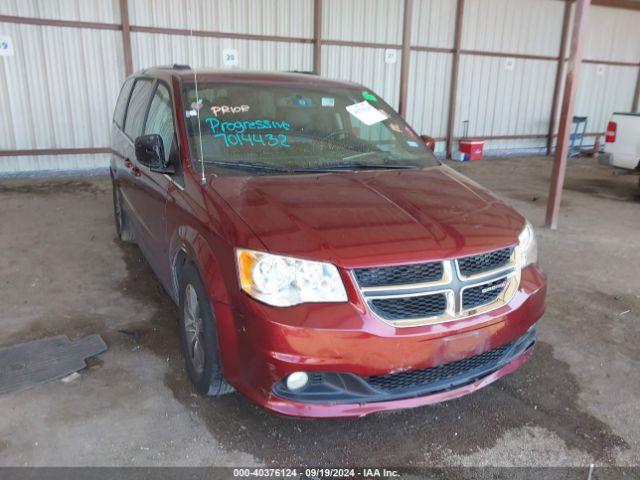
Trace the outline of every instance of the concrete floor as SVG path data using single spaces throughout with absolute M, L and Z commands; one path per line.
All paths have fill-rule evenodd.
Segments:
M 71 383 L 56 381 L 0 398 L 0 465 L 326 465 L 537 465 L 640 464 L 640 280 L 640 194 L 637 177 L 616 177 L 590 159 L 570 160 L 559 231 L 538 230 L 540 261 L 549 276 L 548 310 L 540 324 L 539 343 L 532 359 L 518 372 L 473 395 L 440 405 L 352 420 L 328 421 L 300 421 L 264 412 L 236 393 L 216 401 L 195 395 L 185 375 L 177 338 L 176 312 L 135 246 L 123 246 L 115 239 L 108 179 L 0 182 L 0 306 L 0 347 L 60 333 L 73 338 L 99 332 L 110 347 Z M 452 165 L 505 198 L 539 227 L 543 222 L 551 161 L 547 158 L 513 158 Z M 142 334 L 140 347 L 118 329 L 139 330 Z

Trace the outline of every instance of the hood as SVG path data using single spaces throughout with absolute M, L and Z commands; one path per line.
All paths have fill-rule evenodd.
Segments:
M 523 217 L 483 188 L 448 167 L 440 166 L 419 170 L 399 170 L 367 171 L 306 175 L 288 175 L 241 177 L 214 177 L 209 184 L 251 229 L 269 252 L 309 259 L 328 261 L 346 268 L 425 261 L 468 255 L 515 244 L 524 223 Z

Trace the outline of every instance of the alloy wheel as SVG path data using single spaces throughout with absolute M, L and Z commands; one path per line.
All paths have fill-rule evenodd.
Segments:
M 193 367 L 196 373 L 201 374 L 204 370 L 205 357 L 204 346 L 204 340 L 203 321 L 200 312 L 200 308 L 196 289 L 190 284 L 186 284 L 185 291 L 184 309 L 183 313 L 184 317 L 184 326 L 188 349 L 188 353 Z

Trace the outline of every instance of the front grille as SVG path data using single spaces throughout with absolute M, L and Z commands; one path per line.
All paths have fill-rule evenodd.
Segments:
M 354 269 L 353 276 L 370 311 L 386 322 L 396 327 L 410 327 L 451 321 L 495 309 L 508 303 L 517 289 L 520 278 L 518 264 L 514 260 L 514 246 L 476 255 L 418 264 Z
M 369 302 L 374 312 L 383 318 L 390 320 L 403 320 L 425 318 L 445 314 L 447 303 L 445 294 L 440 293 L 422 296 L 394 298 L 374 299 Z
M 510 261 L 513 250 L 513 247 L 509 247 L 503 249 L 478 255 L 471 256 L 457 259 L 460 273 L 465 276 L 469 276 L 493 270 L 501 267 L 507 265 Z
M 394 392 L 400 390 L 414 388 L 461 376 L 465 376 L 476 370 L 480 371 L 485 370 L 492 365 L 498 367 L 501 360 L 512 344 L 507 345 L 461 360 L 434 367 L 406 372 L 402 372 L 380 376 L 366 377 L 365 380 L 370 386 L 386 392 Z
M 465 289 L 462 294 L 462 305 L 464 310 L 468 310 L 491 302 L 497 299 L 504 289 L 508 280 L 505 277 L 497 280 L 487 283 Z
M 430 263 L 384 267 L 364 268 L 354 270 L 354 274 L 360 287 L 391 286 L 407 284 L 422 283 L 430 282 L 440 280 L 443 275 L 443 266 L 441 262 L 434 262 Z

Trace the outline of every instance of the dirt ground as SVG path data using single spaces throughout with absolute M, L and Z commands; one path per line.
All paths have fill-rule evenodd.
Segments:
M 179 349 L 175 309 L 135 246 L 123 246 L 115 238 L 108 178 L 0 181 L 0 347 L 62 333 L 74 338 L 99 332 L 110 348 L 70 383 L 56 381 L 0 398 L 0 465 L 360 465 L 394 466 L 511 465 L 640 465 L 640 190 L 637 177 L 616 177 L 590 159 L 570 160 L 558 231 L 542 229 L 551 163 L 547 157 L 498 159 L 451 165 L 506 199 L 537 226 L 540 262 L 549 277 L 548 309 L 539 326 L 539 341 L 532 359 L 519 371 L 470 396 L 435 406 L 350 420 L 316 421 L 289 419 L 263 411 L 236 393 L 218 400 L 198 397 L 188 382 Z M 120 329 L 141 331 L 140 345 Z

